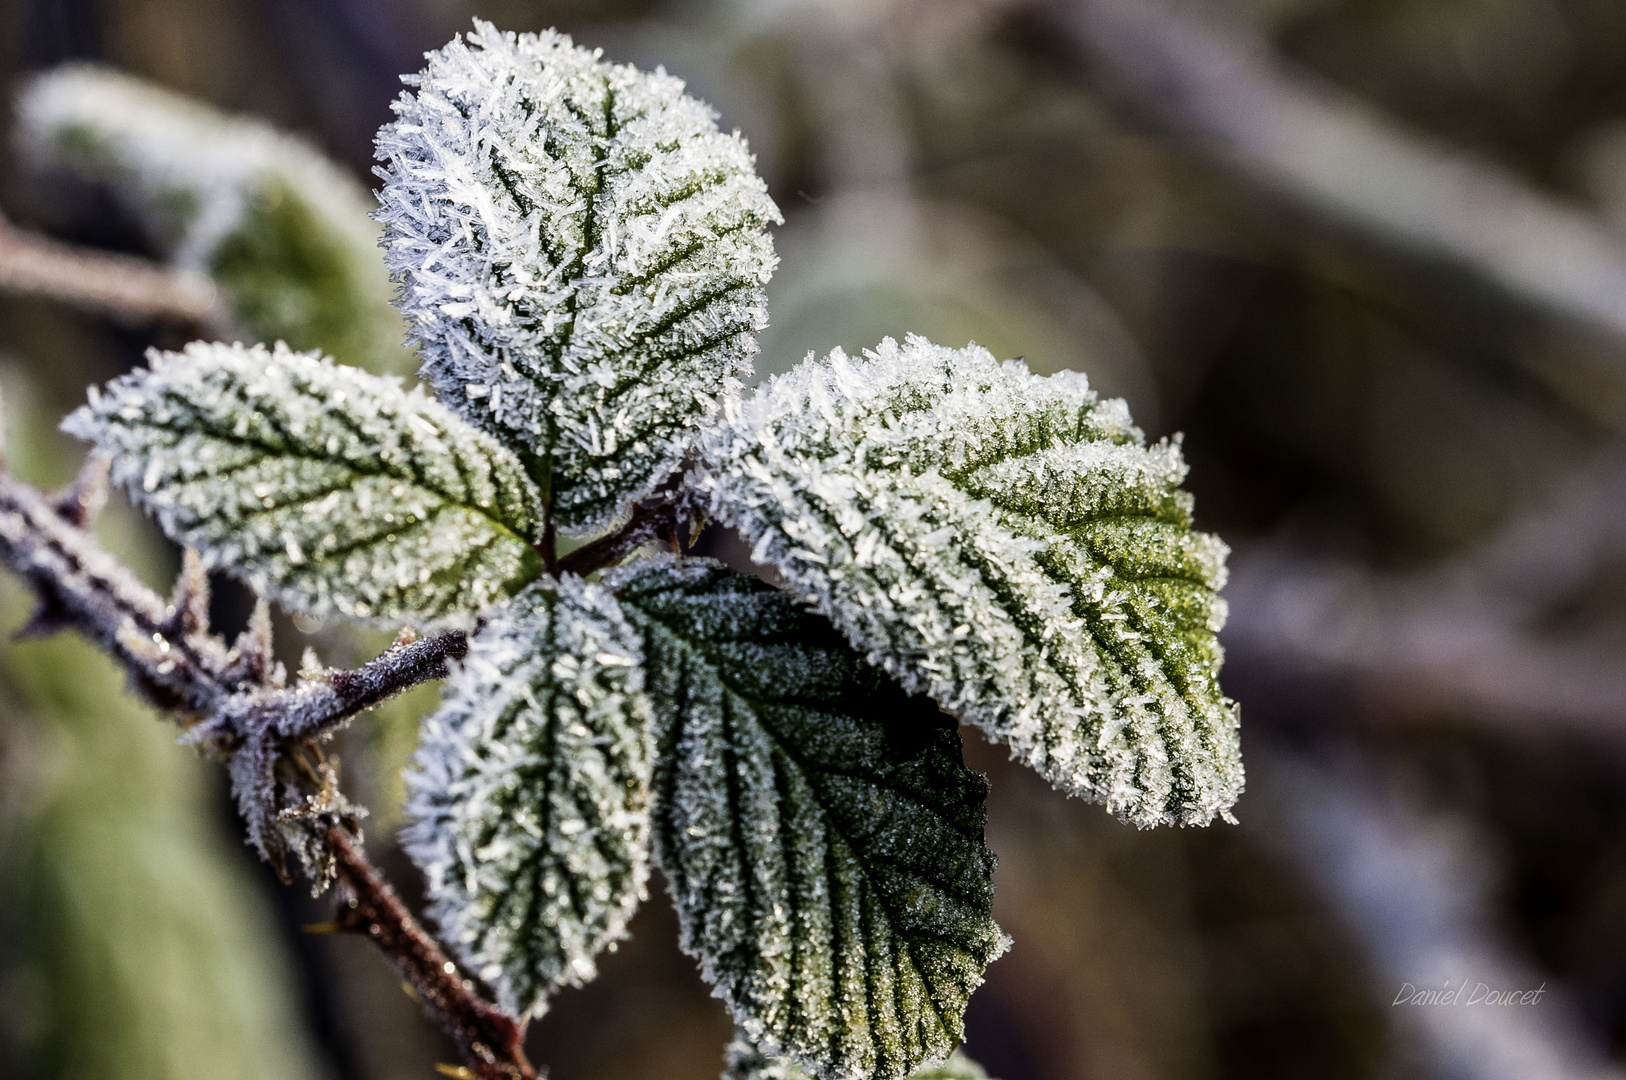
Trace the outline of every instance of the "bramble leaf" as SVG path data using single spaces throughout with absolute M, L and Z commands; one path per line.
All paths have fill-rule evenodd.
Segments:
M 742 1034 L 737 1034 L 725 1052 L 725 1066 L 720 1080 L 811 1080 L 810 1074 L 792 1059 L 765 1055 Z M 985 1069 L 957 1048 L 943 1063 L 925 1065 L 909 1074 L 909 1080 L 989 1080 Z
M 379 372 L 406 371 L 413 355 L 401 345 L 402 318 L 392 307 L 389 277 L 377 253 L 379 229 L 367 218 L 374 204 L 363 186 L 307 143 L 249 118 L 229 115 L 131 76 L 89 64 L 68 64 L 36 77 L 25 88 L 18 102 L 19 139 L 26 151 L 40 163 L 64 166 L 112 185 L 178 267 L 208 274 L 227 299 L 236 323 L 260 341 L 285 341 L 297 349 L 318 349 L 344 362 Z
M 426 720 L 409 782 L 405 847 L 427 876 L 432 913 L 456 953 L 496 990 L 501 1007 L 518 1017 L 540 1015 L 552 990 L 592 979 L 596 952 L 620 937 L 645 892 L 649 822 L 647 807 L 652 742 L 636 641 L 607 590 L 567 575 L 556 588 L 539 581 L 472 636 L 468 656 L 448 682 L 440 709 Z
M 1121 401 L 1100 401 L 1076 372 L 1035 377 L 1018 361 L 999 363 L 983 349 L 950 350 L 912 336 L 901 348 L 890 339 L 860 360 L 837 351 L 772 380 L 730 414 L 703 446 L 712 511 L 754 545 L 754 559 L 776 566 L 793 592 L 814 602 L 860 650 L 915 692 L 929 693 L 950 713 L 981 728 L 1063 790 L 1098 802 L 1137 825 L 1204 824 L 1228 811 L 1243 787 L 1236 707 L 1218 686 L 1225 544 L 1191 528 L 1192 499 L 1178 488 L 1187 471 L 1176 443 L 1145 444 Z
M 401 305 L 423 347 L 425 376 L 447 404 L 521 452 L 563 531 L 581 533 L 608 522 L 671 474 L 719 397 L 736 391 L 756 349 L 755 334 L 766 322 L 762 287 L 776 265 L 766 225 L 781 220 L 741 138 L 719 133 L 710 107 L 684 94 L 680 79 L 608 63 L 555 32 L 514 36 L 477 21 L 473 33 L 435 52 L 377 140 L 389 266 L 403 286 Z
M 634 563 L 608 579 L 643 642 L 646 678 L 658 735 L 654 790 L 655 850 L 681 918 L 682 942 L 749 1036 L 772 1054 L 794 1057 L 821 1077 L 903 1077 L 925 1060 L 945 1057 L 959 1043 L 965 1001 L 1007 942 L 991 918 L 993 856 L 983 844 L 987 781 L 963 765 L 957 726 L 927 699 L 907 697 L 894 682 L 853 652 L 827 622 L 780 591 L 716 564 L 659 558 Z
M 542 572 L 533 544 L 539 531 L 537 494 L 512 454 L 419 391 L 309 354 L 195 342 L 179 353 L 149 353 L 150 368 L 117 379 L 64 421 L 64 430 L 99 446 L 114 458 L 113 476 L 175 541 L 198 548 L 212 565 L 225 567 L 292 608 L 378 620 L 427 619 L 479 609 L 514 594 Z

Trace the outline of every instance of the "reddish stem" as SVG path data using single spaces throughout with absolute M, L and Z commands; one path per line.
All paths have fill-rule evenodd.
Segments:
M 483 1080 L 535 1080 L 537 1073 L 523 1054 L 523 1026 L 478 996 L 472 981 L 464 977 L 414 918 L 351 838 L 336 829 L 328 834 L 340 886 L 340 902 L 336 922 L 339 928 L 365 934 L 383 951 L 429 1013 L 458 1046 L 473 1074 Z

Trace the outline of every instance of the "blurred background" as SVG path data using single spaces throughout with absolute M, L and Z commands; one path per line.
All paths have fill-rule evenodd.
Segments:
M 783 371 L 807 353 L 911 332 L 1087 374 L 1156 437 L 1182 432 L 1200 524 L 1234 546 L 1224 685 L 1241 702 L 1248 783 L 1234 826 L 1138 832 L 1058 794 L 968 730 L 967 758 L 992 778 L 988 842 L 998 854 L 996 917 L 1016 941 L 971 1002 L 966 1049 L 1001 1080 L 1626 1077 L 1626 27 L 1621 0 L 392 0 L 0 0 L 0 85 L 72 60 L 93 60 L 300 135 L 367 184 L 373 135 L 406 73 L 477 15 L 513 31 L 557 26 L 615 59 L 668 68 L 746 135 L 785 218 L 759 372 Z M 328 902 L 282 886 L 243 849 L 219 770 L 181 750 L 87 647 L 65 637 L 0 649 L 0 1072 L 9 1077 L 421 1079 L 455 1057 L 366 942 L 300 931 L 329 917 Z M 186 318 L 115 309 L 16 272 L 16 255 L 43 238 L 162 262 L 171 253 L 114 191 L 6 152 L 0 164 L 0 363 L 11 465 L 37 483 L 66 483 L 81 455 L 53 426 L 86 390 L 197 331 Z M 595 984 L 561 994 L 529 1044 L 555 1080 L 710 1080 L 731 1026 L 675 943 L 676 924 L 659 886 Z M 410 895 L 414 871 L 393 849 L 402 765 L 432 689 L 361 720 L 340 745 L 347 780 L 374 809 L 368 845 Z M 164 586 L 178 559 L 140 520 L 116 507 L 102 523 L 107 542 Z M 292 667 L 308 638 L 335 664 L 361 659 L 378 642 L 285 620 L 278 628 Z M 242 624 L 247 598 L 218 582 L 216 622 Z M 1459 989 L 1455 1005 L 1411 1003 L 1418 990 Z M 6 583 L 6 627 L 24 618 L 21 594 Z M 1493 993 L 1541 989 L 1530 1004 L 1495 1005 Z

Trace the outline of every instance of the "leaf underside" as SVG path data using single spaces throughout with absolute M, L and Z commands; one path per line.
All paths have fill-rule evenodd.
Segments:
M 556 33 L 506 35 L 477 20 L 475 32 L 432 54 L 416 88 L 395 103 L 398 120 L 381 131 L 378 142 L 387 261 L 403 288 L 401 304 L 423 346 L 424 374 L 447 404 L 525 454 L 560 529 L 580 534 L 607 523 L 672 473 L 719 396 L 738 390 L 766 319 L 762 288 L 776 263 L 766 225 L 781 220 L 741 138 L 720 134 L 710 107 L 684 94 L 680 79 L 605 62 Z
M 404 391 L 397 382 L 287 350 L 194 343 L 180 353 L 150 354 L 151 367 L 118 379 L 67 419 L 63 428 L 113 454 L 114 476 L 172 537 L 295 609 L 378 620 L 427 619 L 480 609 L 514 594 L 542 571 L 535 549 L 537 493 L 512 454 L 418 391 Z
M 929 1058 L 943 1058 L 958 1044 L 966 999 L 1006 942 L 991 917 L 993 855 L 983 846 L 985 779 L 963 766 L 957 727 L 927 699 L 907 697 L 894 682 L 859 658 L 824 620 L 781 592 L 714 563 L 643 560 L 611 578 L 629 620 L 642 636 L 658 741 L 655 781 L 655 849 L 682 921 L 682 941 L 750 1037 L 773 1054 L 792 1056 L 821 1077 L 901 1077 Z
M 427 875 L 432 914 L 455 952 L 495 990 L 504 1009 L 519 1017 L 541 1014 L 551 990 L 591 980 L 598 951 L 621 936 L 645 890 L 648 868 L 650 756 L 652 741 L 637 659 L 637 643 L 606 590 L 567 576 L 555 589 L 539 582 L 494 616 L 471 640 L 468 657 L 447 684 L 441 708 L 426 720 L 409 782 L 405 848 Z
M 913 691 L 931 694 L 949 713 L 981 727 L 1063 790 L 1098 801 L 1137 825 L 1206 823 L 1231 807 L 1243 786 L 1236 708 L 1218 686 L 1225 545 L 1191 528 L 1191 499 L 1178 488 L 1186 469 L 1175 444 L 1145 445 L 1121 401 L 1099 401 L 1075 372 L 1036 378 L 1017 361 L 1000 364 L 983 349 L 950 350 L 912 336 L 901 348 L 890 339 L 860 360 L 837 351 L 771 381 L 736 410 L 704 446 L 713 513 L 743 533 L 758 560 L 777 567 L 794 593 L 809 598 L 867 655 Z

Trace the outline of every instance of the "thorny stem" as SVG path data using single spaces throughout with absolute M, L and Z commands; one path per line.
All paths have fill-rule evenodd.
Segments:
M 445 676 L 448 662 L 467 653 L 466 636 L 458 631 L 400 643 L 364 666 L 286 690 L 272 682 L 265 640 L 248 634 L 231 650 L 206 628 L 206 579 L 195 556 L 189 555 L 173 604 L 167 604 L 99 546 L 85 527 L 105 477 L 105 463 L 93 461 L 78 485 L 55 501 L 0 467 L 0 561 L 30 583 L 40 607 L 23 632 L 34 634 L 70 627 L 79 630 L 120 663 L 151 701 L 174 714 L 195 741 L 206 741 L 227 758 L 261 757 L 272 764 L 285 755 L 298 759 L 323 736 L 368 707 L 424 681 Z M 483 1080 L 535 1080 L 521 1047 L 523 1027 L 480 996 L 395 895 L 352 837 L 329 818 L 314 815 L 305 825 L 326 848 L 342 888 L 338 926 L 365 934 L 386 954 L 431 1015 L 463 1051 L 470 1074 Z
M 473 983 L 462 976 L 438 945 L 413 918 L 384 879 L 342 831 L 329 836 L 341 890 L 336 922 L 339 928 L 366 935 L 383 950 L 402 977 L 410 984 L 425 1009 L 457 1044 L 473 1074 L 483 1080 L 510 1080 L 517 1077 L 532 1080 L 537 1075 L 522 1052 L 523 1026 L 473 993 Z

